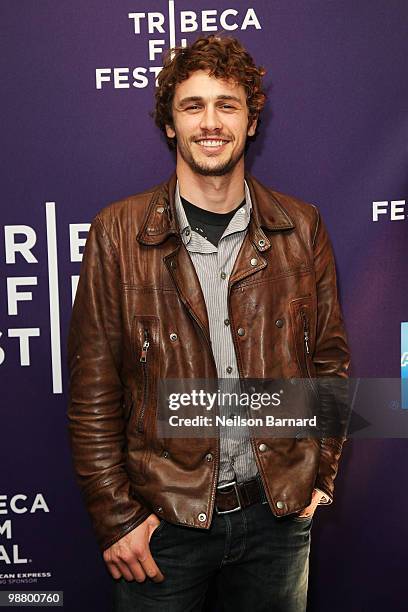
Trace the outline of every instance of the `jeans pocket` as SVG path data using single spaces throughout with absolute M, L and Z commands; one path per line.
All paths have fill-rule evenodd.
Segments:
M 152 533 L 150 538 L 150 542 L 152 541 L 153 537 L 158 535 L 162 532 L 164 528 L 168 523 L 168 522 L 163 519 L 162 519 L 158 525 Z

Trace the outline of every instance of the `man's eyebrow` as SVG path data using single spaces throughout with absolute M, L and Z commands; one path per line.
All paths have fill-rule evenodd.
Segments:
M 205 99 L 201 96 L 189 96 L 182 98 L 179 102 L 179 104 L 182 105 L 186 104 L 190 102 L 201 102 Z M 216 100 L 230 100 L 235 101 L 239 103 L 242 103 L 241 99 L 236 96 L 232 95 L 223 94 L 216 96 Z

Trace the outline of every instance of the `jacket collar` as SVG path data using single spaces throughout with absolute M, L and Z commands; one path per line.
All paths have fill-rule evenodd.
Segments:
M 162 243 L 171 235 L 181 235 L 177 217 L 175 201 L 175 192 L 177 181 L 177 176 L 175 171 L 168 180 L 160 185 L 153 194 L 142 222 L 141 228 L 137 235 L 137 240 L 141 243 L 147 245 L 156 245 Z M 252 204 L 252 211 L 250 225 L 250 234 L 255 237 L 263 237 L 267 240 L 261 228 L 277 231 L 295 228 L 294 222 L 278 201 L 271 191 L 248 172 L 244 173 L 250 192 Z

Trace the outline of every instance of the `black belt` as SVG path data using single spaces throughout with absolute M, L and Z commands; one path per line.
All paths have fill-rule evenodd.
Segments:
M 224 514 L 237 511 L 247 507 L 255 503 L 263 502 L 267 502 L 267 499 L 260 476 L 240 483 L 233 481 L 218 486 L 216 491 L 215 502 L 215 510 L 217 514 Z

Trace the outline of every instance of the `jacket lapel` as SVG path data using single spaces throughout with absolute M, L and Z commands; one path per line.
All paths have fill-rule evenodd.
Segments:
M 252 209 L 251 217 L 247 233 L 237 257 L 232 271 L 229 283 L 229 287 L 243 279 L 257 272 L 266 267 L 267 261 L 261 254 L 270 249 L 271 245 L 270 240 L 263 230 L 263 228 L 274 231 L 280 231 L 294 228 L 294 224 L 287 213 L 280 205 L 270 190 L 265 187 L 251 175 L 246 171 L 245 178 L 251 195 Z
M 180 298 L 188 310 L 190 314 L 196 321 L 205 335 L 208 343 L 211 344 L 209 330 L 209 326 L 208 315 L 204 297 L 202 292 L 201 285 L 194 266 L 185 245 L 181 242 L 178 246 L 175 251 L 164 257 L 164 262 L 172 278 Z
M 175 285 L 178 295 L 192 317 L 200 327 L 208 343 L 211 344 L 209 330 L 209 326 L 207 310 L 199 279 L 189 254 L 181 238 L 175 205 L 175 193 L 177 177 L 175 172 L 168 181 L 159 186 L 153 195 L 137 238 L 140 243 L 147 245 L 156 246 L 161 244 L 170 237 L 175 237 L 177 241 L 176 248 L 164 256 L 163 260 Z

